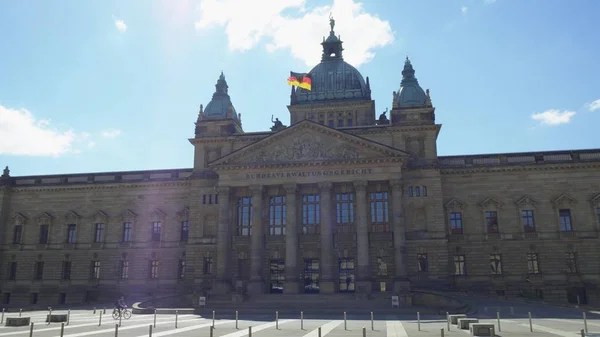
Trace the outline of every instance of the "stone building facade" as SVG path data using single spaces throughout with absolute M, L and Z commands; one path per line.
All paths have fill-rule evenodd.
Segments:
M 189 140 L 195 149 L 193 169 L 12 177 L 7 167 L 0 179 L 1 292 L 4 305 L 75 303 L 114 296 L 118 293 L 143 296 L 163 294 L 206 294 L 225 297 L 243 293 L 252 296 L 269 293 L 329 293 L 352 292 L 365 297 L 381 294 L 406 294 L 413 288 L 468 290 L 494 296 L 532 296 L 560 302 L 600 302 L 599 296 L 600 150 L 445 156 L 437 156 L 436 144 L 441 125 L 435 123 L 435 111 L 428 91 L 420 87 L 410 60 L 406 59 L 399 90 L 393 93 L 392 110 L 377 117 L 368 79 L 342 59 L 342 41 L 334 33 L 333 22 L 330 35 L 324 40 L 322 62 L 311 70 L 312 91 L 292 87 L 289 108 L 291 125 L 287 127 L 277 120 L 269 132 L 243 132 L 241 116 L 234 109 L 224 75 L 219 76 L 211 102 L 200 109 L 193 138 Z

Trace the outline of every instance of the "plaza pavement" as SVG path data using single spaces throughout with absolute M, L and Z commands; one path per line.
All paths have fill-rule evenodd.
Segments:
M 438 337 L 443 328 L 445 337 L 469 336 L 468 330 L 461 330 L 452 325 L 448 331 L 445 316 L 421 315 L 420 331 L 416 316 L 390 315 L 379 317 L 374 312 L 373 330 L 371 326 L 370 314 L 348 316 L 346 330 L 344 326 L 343 313 L 336 317 L 318 319 L 313 315 L 306 315 L 301 329 L 300 317 L 280 317 L 277 329 L 274 315 L 253 315 L 239 313 L 238 329 L 236 329 L 234 315 L 230 313 L 217 313 L 213 333 L 213 337 L 248 337 L 248 327 L 252 325 L 252 337 L 317 337 L 319 326 L 323 337 L 362 336 L 365 327 L 367 336 L 378 337 Z M 482 323 L 493 323 L 496 327 L 496 335 L 510 337 L 537 337 L 541 336 L 580 337 L 580 330 L 584 328 L 582 309 L 527 305 L 509 305 L 505 302 L 482 302 L 482 306 L 474 305 L 474 310 L 467 316 L 479 318 Z M 193 314 L 177 315 L 177 329 L 174 314 L 157 314 L 156 319 L 156 328 L 152 329 L 152 337 L 173 336 L 179 337 L 194 336 L 210 336 L 211 317 L 201 317 Z M 107 309 L 99 326 L 100 309 L 94 315 L 92 310 L 79 310 L 71 310 L 69 325 L 64 326 L 64 337 L 115 336 L 115 324 L 119 324 L 111 316 L 111 310 Z M 154 315 L 134 315 L 128 320 L 122 320 L 118 332 L 118 336 L 127 337 L 149 337 L 149 327 L 153 325 Z M 34 324 L 33 337 L 59 337 L 61 330 L 61 323 L 46 324 L 45 319 L 46 311 L 22 312 L 22 317 L 31 317 Z M 31 327 L 5 327 L 3 323 L 0 329 L 0 337 L 29 337 Z M 600 315 L 587 311 L 588 336 L 600 337 Z M 4 313 L 4 321 L 8 317 L 19 317 L 19 312 Z M 533 332 L 530 332 L 528 314 L 532 310 L 532 322 Z M 55 310 L 52 314 L 67 314 L 66 310 Z M 501 313 L 500 330 L 497 323 L 497 312 Z

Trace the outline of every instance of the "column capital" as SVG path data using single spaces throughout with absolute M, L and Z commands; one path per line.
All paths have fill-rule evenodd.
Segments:
M 252 195 L 261 195 L 263 191 L 263 185 L 253 185 L 249 186 L 250 192 L 251 190 Z
M 217 192 L 222 195 L 230 193 L 231 189 L 231 187 L 230 186 L 226 186 L 220 185 L 216 187 Z
M 330 192 L 332 188 L 333 185 L 332 182 L 319 182 L 318 185 L 321 192 Z
M 357 181 L 353 181 L 353 183 L 355 190 L 361 192 L 365 192 L 367 188 L 368 182 L 365 180 L 359 180 Z
M 298 189 L 298 185 L 294 183 L 289 183 L 291 184 L 284 184 L 283 187 L 287 195 L 292 194 L 296 194 L 296 193 Z
M 391 181 L 389 183 L 393 190 L 398 190 L 402 191 L 403 187 L 403 180 L 401 179 L 397 179 L 393 180 L 389 180 Z

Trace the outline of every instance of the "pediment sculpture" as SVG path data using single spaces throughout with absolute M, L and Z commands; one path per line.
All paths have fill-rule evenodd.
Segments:
M 281 162 L 292 161 L 315 160 L 332 160 L 355 159 L 359 158 L 359 153 L 357 149 L 347 144 L 329 144 L 324 141 L 320 137 L 313 134 L 305 134 L 292 141 L 292 144 L 278 144 L 272 147 L 268 147 L 253 155 L 250 160 L 254 162 Z

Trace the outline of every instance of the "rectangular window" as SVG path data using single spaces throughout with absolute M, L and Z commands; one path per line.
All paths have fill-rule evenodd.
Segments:
M 97 243 L 103 242 L 104 236 L 104 224 L 102 223 L 96 223 L 95 226 L 94 242 Z
M 354 259 L 350 258 L 340 258 L 339 261 L 339 292 L 355 292 L 355 266 Z
M 342 127 L 344 126 L 344 122 L 341 118 L 339 121 L 338 119 L 338 127 Z
M 13 244 L 20 244 L 21 242 L 22 236 L 22 232 L 23 226 L 21 225 L 15 225 L 13 231 Z
M 539 259 L 539 255 L 536 253 L 527 253 L 527 258 L 528 270 L 529 274 L 539 274 L 540 272 Z
M 416 197 L 420 197 L 421 195 L 420 191 L 420 187 L 418 186 L 416 186 L 415 189 L 415 195 Z
M 183 279 L 185 278 L 186 266 L 186 261 L 185 259 L 181 259 L 179 260 L 178 277 L 179 279 Z
M 535 224 L 534 214 L 533 210 L 522 210 L 521 212 L 522 222 L 523 228 L 525 233 L 532 233 L 536 231 Z
M 421 272 L 428 272 L 428 257 L 427 253 L 419 253 L 418 255 L 417 253 L 418 271 Z
M 100 261 L 96 261 L 91 261 L 91 271 L 90 278 L 92 279 L 96 279 L 96 280 L 100 278 Z
M 48 243 L 49 235 L 49 225 L 40 225 L 39 240 L 39 244 L 46 244 Z
M 237 205 L 237 236 L 247 236 L 251 235 L 252 228 L 252 224 L 251 220 L 252 216 L 252 197 L 242 197 L 238 198 Z
M 209 204 L 212 204 L 212 195 L 213 194 L 209 195 Z
M 409 197 L 413 197 L 414 193 L 413 192 L 413 188 L 411 185 L 409 188 Z
M 35 263 L 34 276 L 34 280 L 41 280 L 43 279 L 44 267 L 44 262 L 42 261 L 38 261 Z
M 371 222 L 373 226 L 373 232 L 390 232 L 389 219 L 389 209 L 388 192 L 374 192 L 370 194 L 370 202 Z
M 570 209 L 561 209 L 560 211 L 559 209 L 559 214 L 560 230 L 564 232 L 568 232 L 573 231 L 571 219 L 571 214 Z
M 377 275 L 380 276 L 388 276 L 388 266 L 384 258 L 385 257 L 378 257 L 377 260 L 377 267 L 378 265 L 377 271 Z
M 219 202 L 219 197 L 218 199 L 219 195 L 217 194 L 215 194 L 215 198 L 214 201 L 215 199 L 215 204 L 218 204 Z
M 351 119 L 347 119 L 347 125 L 348 127 L 352 127 L 353 125 L 353 120 Z
M 336 196 L 336 220 L 337 224 L 350 224 L 354 223 L 354 193 L 337 193 Z
M 454 255 L 454 259 L 455 273 L 456 276 L 465 276 L 466 274 L 466 268 L 465 255 Z
M 133 229 L 133 224 L 130 222 L 125 222 L 123 223 L 122 242 L 130 242 L 132 241 Z
M 579 272 L 578 268 L 577 257 L 577 253 L 575 252 L 567 252 L 566 254 L 566 258 L 567 270 L 566 268 L 567 273 L 572 274 L 576 274 Z
M 212 274 L 213 264 L 212 257 L 204 257 L 203 262 L 203 274 L 206 275 L 210 275 Z
M 161 229 L 162 225 L 161 222 L 152 222 L 152 228 L 151 241 L 156 242 L 160 242 L 161 238 Z
M 67 228 L 67 235 L 66 242 L 71 244 L 76 242 L 76 224 L 69 224 Z
M 451 213 L 450 214 L 450 225 L 451 233 L 454 234 L 463 234 L 462 212 L 453 212 Z
M 64 280 L 70 280 L 71 276 L 71 261 L 64 261 L 62 262 L 61 279 Z
M 283 293 L 283 289 L 285 282 L 285 265 L 284 260 L 276 259 L 278 260 L 270 260 L 270 293 Z
M 30 303 L 32 304 L 36 304 L 38 303 L 39 293 L 31 293 Z
M 129 260 L 121 260 L 120 263 L 120 279 L 128 279 L 129 266 L 128 261 Z
M 329 120 L 328 122 L 328 126 L 331 128 L 335 127 L 334 126 L 334 120 Z
M 185 220 L 181 222 L 180 235 L 180 241 L 185 242 L 187 242 L 189 238 L 189 221 Z
M 422 192 L 424 197 L 428 196 L 427 195 L 427 188 L 426 186 L 422 186 Z
M 269 200 L 269 235 L 285 235 L 286 223 L 287 219 L 286 200 L 286 196 L 271 196 Z
M 486 211 L 485 214 L 486 225 L 487 231 L 488 234 L 492 234 L 499 233 L 497 212 L 495 211 Z
M 15 261 L 9 263 L 8 274 L 8 280 L 14 280 L 16 279 L 17 269 L 17 262 L 13 262 Z
M 203 195 L 203 204 L 206 204 L 206 195 Z
M 494 275 L 502 275 L 503 273 L 502 262 L 501 255 L 495 253 L 490 255 L 491 273 Z
M 320 194 L 311 194 L 309 195 L 302 195 L 302 228 L 303 234 L 319 234 L 320 217 Z
M 148 277 L 151 279 L 157 279 L 158 277 L 159 260 L 153 260 L 149 262 L 149 273 Z

